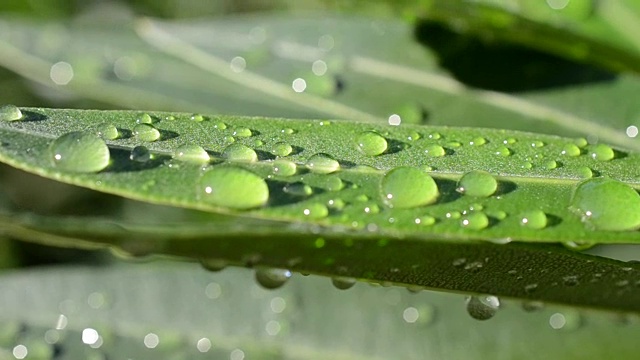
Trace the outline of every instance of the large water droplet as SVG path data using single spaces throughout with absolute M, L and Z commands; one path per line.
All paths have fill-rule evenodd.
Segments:
M 97 172 L 103 170 L 109 165 L 110 155 L 109 149 L 103 140 L 94 135 L 82 132 L 71 132 L 57 138 L 52 143 L 49 148 L 53 165 L 57 168 L 61 170 L 76 172 Z
M 153 126 L 149 124 L 143 124 L 139 124 L 134 127 L 133 130 L 134 135 L 139 139 L 143 141 L 150 142 L 157 141 L 160 137 L 160 132 Z
M 462 226 L 469 229 L 478 230 L 486 228 L 489 224 L 489 220 L 487 216 L 483 212 L 477 211 L 472 211 L 463 217 L 461 221 Z
M 349 289 L 355 285 L 357 279 L 345 277 L 332 277 L 332 285 L 338 289 L 343 290 Z
M 596 230 L 606 230 L 617 231 L 634 230 L 640 228 L 640 195 L 631 187 L 621 182 L 612 179 L 604 178 L 597 178 L 584 181 L 577 185 L 572 197 L 569 208 L 574 214 L 578 215 L 585 224 L 590 228 Z
M 194 163 L 206 163 L 210 161 L 210 157 L 208 153 L 200 146 L 193 144 L 186 144 L 178 147 L 174 152 L 173 157 L 178 160 Z
M 283 286 L 292 275 L 290 271 L 285 269 L 267 268 L 258 268 L 255 272 L 255 277 L 257 282 L 263 287 L 267 289 L 275 289 Z
M 439 193 L 437 185 L 431 176 L 424 172 L 418 169 L 410 167 L 398 167 L 385 174 L 381 182 L 380 188 L 382 199 L 389 207 L 402 208 L 411 208 L 431 204 L 437 200 Z
M 144 146 L 135 146 L 131 151 L 129 156 L 130 160 L 141 163 L 149 161 L 151 158 L 151 154 L 148 148 Z
M 269 197 L 269 190 L 265 181 L 257 175 L 247 170 L 237 167 L 221 166 L 217 166 L 205 172 L 199 180 L 197 191 L 198 189 L 199 200 L 217 206 L 238 210 L 249 209 L 261 206 L 265 204 Z
M 533 210 L 527 211 L 521 214 L 520 220 L 520 224 L 526 228 L 537 229 L 544 229 L 547 225 L 547 216 L 543 211 L 535 209 L 537 210 Z
M 291 176 L 295 174 L 297 169 L 297 165 L 293 162 L 288 160 L 282 159 L 278 159 L 273 162 L 273 174 L 280 176 Z
M 322 174 L 326 174 L 334 172 L 340 169 L 340 165 L 336 160 L 325 154 L 315 154 L 308 159 L 306 163 L 306 167 L 312 172 Z
M 292 146 L 290 144 L 283 142 L 278 142 L 273 145 L 273 146 L 271 150 L 271 153 L 276 156 L 282 157 L 284 156 L 288 156 L 293 150 Z
M 445 155 L 446 154 L 446 150 L 441 146 L 436 144 L 432 144 L 425 147 L 425 154 L 429 157 L 441 157 Z
M 141 115 L 140 113 L 136 119 L 136 123 L 139 124 L 152 124 L 153 122 L 153 120 L 151 116 L 147 113 L 142 113 Z
M 103 139 L 106 140 L 114 140 L 118 138 L 119 137 L 119 133 L 117 128 L 113 125 L 108 123 L 103 123 L 99 125 L 98 125 L 96 129 L 97 135 Z
M 477 197 L 487 197 L 493 195 L 497 189 L 497 181 L 492 175 L 487 172 L 478 170 L 474 170 L 464 174 L 458 183 L 457 191 L 465 195 Z
M 467 311 L 471 317 L 477 320 L 487 320 L 493 317 L 497 312 L 500 306 L 500 302 L 498 297 L 489 295 L 483 295 L 481 296 L 472 296 L 467 298 Z
M 14 105 L 5 105 L 1 107 L 0 108 L 0 121 L 15 121 L 20 120 L 24 117 L 20 109 Z
M 614 151 L 610 146 L 603 144 L 598 144 L 592 148 L 590 152 L 590 156 L 595 160 L 600 161 L 607 161 L 613 159 L 615 155 Z
M 386 139 L 382 136 L 376 132 L 372 131 L 367 131 L 359 134 L 356 138 L 356 143 L 359 150 L 364 154 L 370 156 L 374 156 L 379 155 L 385 152 L 388 145 Z
M 238 143 L 233 143 L 225 148 L 223 152 L 223 156 L 229 161 L 248 162 L 254 162 L 258 160 L 256 152 L 252 149 L 245 145 Z

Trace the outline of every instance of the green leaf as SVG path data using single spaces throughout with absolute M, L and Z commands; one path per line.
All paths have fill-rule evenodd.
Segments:
M 0 123 L 1 148 L 0 160 L 18 168 L 56 180 L 148 202 L 228 214 L 165 215 L 146 223 L 135 216 L 108 220 L 8 214 L 0 219 L 5 233 L 26 240 L 66 246 L 115 246 L 137 256 L 157 253 L 228 262 L 234 264 L 279 267 L 301 271 L 463 291 L 480 292 L 588 306 L 638 311 L 637 291 L 630 285 L 640 280 L 640 274 L 626 263 L 579 254 L 553 246 L 532 246 L 507 242 L 632 243 L 638 240 L 638 210 L 640 197 L 635 191 L 638 154 L 559 137 L 485 129 L 377 125 L 351 122 L 252 118 L 150 112 L 145 117 L 136 112 L 39 109 L 23 108 L 23 120 Z M 88 150 L 103 143 L 96 134 L 113 125 L 122 137 L 108 141 L 109 161 Z M 149 119 L 161 138 L 145 143 L 133 130 Z M 185 159 L 179 150 L 184 143 L 205 148 L 208 161 L 200 157 Z M 373 149 L 380 151 L 379 136 L 389 146 L 381 155 L 366 155 L 362 143 L 375 138 Z M 621 292 L 617 281 L 588 282 L 603 269 L 614 278 L 626 281 Z M 291 146 L 292 154 L 278 158 L 269 151 L 283 142 Z M 280 175 L 282 164 L 294 167 L 295 172 Z M 568 279 L 579 278 L 581 286 L 563 285 Z M 601 177 L 586 181 L 579 178 L 586 173 Z M 550 263 L 557 269 L 544 276 Z
M 436 358 L 563 359 L 577 357 L 582 359 L 633 358 L 637 352 L 635 332 L 639 326 L 637 318 L 531 303 L 521 304 L 503 300 L 499 312 L 489 321 L 476 321 L 466 313 L 464 296 L 425 291 L 413 293 L 397 288 L 370 287 L 360 283 L 345 291 L 337 290 L 324 278 L 294 276 L 284 288 L 269 291 L 259 288 L 247 270 L 231 269 L 213 275 L 191 266 L 171 263 L 103 268 L 78 267 L 30 270 L 4 275 L 0 284 L 2 312 L 0 330 L 0 347 L 9 354 L 19 345 L 26 346 L 30 356 L 50 357 L 55 347 L 67 358 L 93 358 L 100 355 L 112 358 L 154 358 L 173 359 L 228 358 L 232 352 L 245 354 L 245 358 L 278 359 L 378 359 L 403 358 L 409 359 Z M 95 329 L 101 340 L 93 346 L 81 343 L 85 331 L 87 342 L 91 343 Z

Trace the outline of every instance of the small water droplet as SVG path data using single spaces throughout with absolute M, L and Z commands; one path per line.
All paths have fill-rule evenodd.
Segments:
M 448 219 L 458 219 L 461 217 L 461 213 L 458 211 L 450 211 L 445 214 L 445 217 Z
M 432 144 L 425 147 L 425 154 L 429 157 L 441 157 L 445 155 L 446 154 L 446 150 L 441 146 L 436 144 Z
M 588 179 L 593 177 L 593 171 L 588 167 L 581 167 L 577 169 L 577 177 L 583 179 Z
M 14 105 L 3 105 L 0 109 L 0 121 L 17 121 L 23 119 L 23 115 L 20 109 Z
M 293 149 L 291 145 L 287 143 L 283 142 L 278 142 L 273 145 L 271 149 L 271 153 L 276 156 L 282 157 L 287 156 L 292 153 Z
M 462 143 L 461 143 L 457 141 L 450 141 L 445 145 L 451 148 L 458 148 L 462 146 Z
M 136 137 L 142 141 L 151 142 L 158 140 L 160 137 L 160 132 L 153 126 L 149 124 L 138 124 L 133 128 L 133 132 Z
M 614 158 L 615 154 L 613 149 L 609 146 L 604 144 L 598 144 L 593 147 L 590 152 L 590 156 L 595 160 L 600 161 L 608 161 Z
M 247 146 L 239 143 L 233 143 L 225 148 L 223 152 L 223 157 L 230 161 L 245 162 L 254 162 L 258 160 L 257 154 L 254 150 Z
M 431 176 L 424 172 L 416 168 L 408 167 L 398 167 L 386 173 L 382 179 L 380 186 L 381 196 L 386 205 L 393 208 L 411 208 L 431 204 L 437 200 L 439 193 L 437 185 Z
M 346 205 L 346 204 L 343 200 L 338 198 L 339 199 L 332 199 L 327 201 L 327 205 L 332 209 L 338 210 L 342 210 Z
M 269 197 L 269 190 L 265 181 L 257 175 L 247 170 L 238 167 L 222 166 L 217 166 L 205 172 L 198 181 L 198 189 L 199 200 L 215 206 L 241 210 L 249 209 L 262 206 L 266 203 Z
M 414 131 L 411 131 L 407 137 L 407 140 L 411 141 L 415 141 L 420 139 L 421 137 L 422 136 L 418 133 Z
M 387 142 L 385 138 L 376 132 L 372 131 L 365 131 L 356 136 L 356 144 L 359 151 L 366 155 L 371 156 L 376 156 L 381 154 L 385 152 L 387 148 Z
M 151 158 L 151 154 L 148 148 L 144 146 L 135 146 L 131 151 L 129 156 L 130 160 L 137 162 L 143 163 L 149 161 Z
M 176 119 L 175 116 L 171 115 L 166 115 L 164 118 L 165 120 L 170 121 L 174 121 Z
M 527 228 L 539 230 L 545 228 L 547 225 L 547 216 L 543 211 L 535 209 L 537 210 L 533 210 L 527 211 L 521 214 L 520 219 L 520 224 Z
M 533 168 L 533 164 L 529 162 L 525 162 L 521 167 L 524 169 L 531 169 Z
M 141 115 L 140 113 L 136 119 L 136 123 L 139 124 L 152 124 L 153 122 L 153 120 L 151 116 L 147 113 L 142 113 Z
M 303 215 L 312 219 L 319 219 L 324 218 L 328 216 L 329 212 L 328 208 L 323 204 L 319 203 L 313 203 L 306 205 L 303 211 Z
M 237 140 L 232 136 L 225 136 L 223 140 L 225 141 L 223 142 L 230 144 L 235 142 Z
M 487 216 L 483 212 L 477 211 L 473 211 L 462 217 L 461 225 L 466 228 L 476 230 L 480 230 L 486 228 L 489 224 L 489 220 Z
M 325 154 L 317 154 L 310 156 L 306 163 L 306 167 L 312 172 L 321 174 L 325 174 L 332 173 L 340 169 L 340 164 L 336 160 Z
M 331 279 L 334 287 L 338 289 L 343 290 L 349 289 L 355 285 L 357 279 L 345 277 L 334 277 Z
M 67 171 L 78 172 L 97 172 L 103 170 L 109 165 L 110 157 L 109 149 L 102 139 L 92 134 L 81 132 L 70 132 L 59 137 L 52 142 L 49 148 L 53 165 L 58 169 Z
M 432 216 L 426 215 L 414 219 L 414 222 L 417 224 L 425 226 L 430 226 L 435 224 L 436 222 L 436 218 Z
M 588 145 L 588 143 L 587 139 L 583 138 L 578 138 L 574 140 L 575 145 L 581 148 L 584 147 Z
M 363 211 L 367 214 L 375 214 L 379 213 L 380 210 L 377 204 L 373 203 L 369 204 L 365 204 L 364 208 L 363 206 Z
M 217 272 L 221 271 L 226 268 L 228 264 L 225 260 L 219 259 L 202 259 L 200 262 L 203 267 L 207 270 L 215 272 Z
M 228 127 L 227 126 L 224 122 L 219 121 L 215 121 L 217 122 L 214 122 L 214 128 L 220 130 L 224 130 Z
M 555 169 L 558 167 L 558 163 L 556 161 L 552 160 L 545 162 L 544 165 L 545 168 L 550 170 Z
M 173 158 L 179 160 L 187 162 L 196 163 L 206 163 L 210 161 L 210 157 L 208 153 L 200 146 L 193 144 L 186 144 L 178 147 L 173 154 Z
M 291 135 L 289 134 L 294 134 L 295 132 L 295 130 L 290 128 L 285 128 L 280 131 L 284 134 Z
M 276 289 L 284 285 L 289 279 L 293 275 L 290 271 L 285 269 L 269 268 L 257 268 L 255 271 L 255 278 L 258 283 L 263 287 L 267 289 Z
M 484 295 L 480 296 L 473 296 L 467 297 L 467 306 L 466 306 L 468 314 L 473 318 L 477 320 L 487 320 L 495 316 L 500 306 L 500 302 L 498 297 L 489 295 Z
M 250 137 L 253 135 L 251 130 L 247 128 L 236 128 L 232 135 L 236 137 L 243 138 Z
M 465 195 L 477 197 L 488 197 L 494 194 L 497 189 L 497 181 L 492 175 L 487 172 L 478 170 L 474 170 L 464 174 L 458 183 L 457 191 Z
M 190 120 L 197 122 L 201 122 L 205 120 L 205 117 L 203 115 L 199 114 L 193 114 L 190 118 Z
M 621 231 L 634 230 L 640 228 L 640 195 L 632 188 L 624 183 L 612 179 L 604 178 L 588 179 L 578 184 L 574 191 L 569 208 L 573 213 L 580 217 L 581 221 L 589 228 L 595 230 Z
M 532 147 L 537 148 L 543 147 L 545 144 L 544 142 L 537 140 L 533 141 L 532 140 L 531 145 Z
M 117 128 L 113 125 L 108 123 L 103 123 L 97 126 L 97 135 L 103 139 L 106 140 L 114 140 L 118 138 L 119 137 L 119 133 Z
M 341 179 L 341 178 L 335 175 L 330 175 L 326 177 L 325 177 L 319 185 L 319 186 L 328 191 L 338 191 L 343 189 L 344 187 L 344 183 Z
M 515 143 L 518 141 L 514 138 L 510 138 L 512 137 L 508 138 L 504 140 L 503 139 L 503 144 L 506 145 L 510 145 Z
M 485 138 L 481 137 L 477 137 L 475 138 L 469 142 L 469 145 L 474 146 L 479 146 L 483 145 L 487 143 L 487 141 Z
M 430 139 L 435 140 L 441 139 L 441 134 L 437 132 L 434 132 L 428 135 L 429 140 Z
M 287 177 L 295 174 L 297 169 L 297 165 L 293 162 L 285 159 L 278 159 L 273 162 L 273 172 L 275 175 Z
M 566 242 L 561 243 L 567 248 L 571 250 L 578 251 L 582 251 L 587 250 L 591 248 L 596 245 L 596 243 L 586 242 L 570 241 Z
M 283 187 L 283 191 L 288 194 L 296 196 L 307 197 L 313 194 L 313 190 L 309 185 L 298 182 L 294 183 L 288 184 Z
M 506 157 L 511 155 L 511 151 L 507 147 L 503 146 L 500 146 L 496 149 L 495 154 L 497 155 Z
M 568 143 L 563 146 L 561 153 L 561 155 L 565 156 L 574 157 L 578 156 L 582 153 L 579 147 L 572 143 Z

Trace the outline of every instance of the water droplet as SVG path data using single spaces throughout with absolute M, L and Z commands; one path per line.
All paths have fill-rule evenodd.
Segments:
M 407 140 L 411 141 L 415 141 L 420 139 L 421 137 L 422 136 L 418 133 L 414 131 L 411 131 L 407 137 Z
M 535 209 L 537 210 L 533 210 L 527 211 L 521 214 L 520 219 L 520 224 L 526 228 L 535 229 L 544 229 L 547 225 L 547 216 L 543 211 Z
M 511 151 L 507 147 L 503 146 L 501 146 L 496 149 L 495 154 L 497 155 L 506 157 L 511 155 Z
M 336 171 L 340 169 L 340 164 L 336 160 L 325 154 L 317 154 L 310 156 L 306 163 L 306 167 L 312 172 L 322 174 L 326 174 L 331 173 Z
M 558 167 L 558 163 L 556 161 L 552 160 L 545 162 L 544 165 L 545 168 L 550 170 L 555 169 Z
M 494 194 L 497 189 L 497 181 L 492 175 L 487 172 L 478 170 L 474 170 L 464 174 L 458 183 L 457 191 L 465 195 L 477 197 L 488 197 Z
M 595 230 L 623 231 L 628 230 L 634 230 L 640 228 L 640 195 L 631 187 L 621 182 L 612 179 L 604 178 L 597 178 L 584 181 L 577 185 L 572 197 L 569 209 L 575 214 L 580 217 L 583 223 L 589 228 Z
M 533 168 L 533 164 L 529 162 L 525 162 L 521 167 L 524 169 L 529 169 Z
M 217 272 L 221 271 L 226 268 L 228 264 L 225 260 L 219 259 L 203 259 L 199 261 L 201 262 L 201 264 L 205 269 L 210 271 Z
M 232 136 L 225 136 L 224 138 L 224 142 L 227 143 L 233 143 L 237 140 Z
M 156 128 L 149 124 L 138 124 L 133 128 L 133 132 L 136 137 L 142 141 L 151 142 L 158 140 L 160 137 L 160 132 Z
M 23 115 L 20 109 L 14 105 L 3 105 L 0 109 L 0 121 L 17 121 L 22 119 Z
M 587 146 L 588 144 L 588 143 L 587 139 L 583 138 L 578 138 L 574 140 L 574 142 L 577 146 L 581 148 Z
M 429 157 L 441 157 L 445 155 L 446 153 L 445 149 L 441 146 L 436 144 L 432 144 L 425 147 L 425 154 Z
M 508 145 L 510 145 L 515 143 L 518 141 L 514 138 L 508 138 L 504 140 L 503 139 L 503 144 Z
M 218 121 L 214 123 L 214 128 L 220 130 L 224 130 L 228 127 L 227 126 L 224 122 Z
M 319 219 L 327 217 L 329 213 L 328 209 L 324 204 L 318 203 L 313 203 L 306 205 L 303 211 L 303 214 L 308 217 L 312 219 Z
M 498 297 L 494 296 L 486 295 L 480 296 L 471 296 L 467 298 L 467 311 L 469 315 L 473 318 L 477 320 L 487 320 L 493 317 L 497 312 L 500 306 L 500 302 Z
M 298 182 L 294 183 L 288 184 L 283 187 L 283 191 L 288 194 L 292 195 L 297 196 L 307 197 L 313 194 L 313 189 L 308 185 Z
M 103 140 L 94 135 L 82 132 L 71 132 L 57 138 L 51 144 L 49 149 L 53 165 L 57 168 L 61 170 L 76 172 L 97 172 L 103 170 L 109 165 L 110 157 L 109 149 Z
M 165 120 L 170 121 L 174 121 L 176 119 L 175 116 L 171 115 L 166 115 L 164 118 Z
M 151 124 L 153 123 L 153 119 L 152 118 L 149 114 L 145 113 L 142 113 L 141 115 L 140 113 L 136 119 L 136 123 L 139 124 Z
M 381 182 L 380 189 L 383 201 L 390 207 L 401 208 L 411 208 L 431 204 L 437 200 L 439 193 L 437 185 L 431 176 L 424 172 L 416 168 L 408 167 L 398 167 L 386 173 Z
M 130 160 L 137 162 L 143 163 L 149 161 L 151 158 L 151 154 L 148 148 L 144 146 L 135 146 L 131 151 L 129 156 Z
M 208 153 L 201 147 L 197 145 L 193 144 L 186 144 L 178 147 L 175 151 L 173 157 L 178 160 L 195 163 L 206 163 L 210 161 L 210 157 Z
M 117 128 L 113 125 L 108 123 L 103 123 L 97 126 L 97 135 L 103 139 L 106 140 L 114 140 L 118 138 L 119 137 L 119 133 Z
M 249 209 L 261 206 L 265 204 L 269 197 L 269 190 L 265 181 L 257 175 L 247 170 L 238 167 L 218 166 L 205 172 L 200 179 L 198 185 L 198 190 L 199 200 L 213 205 L 227 208 L 240 210 Z
M 247 128 L 236 128 L 232 135 L 234 135 L 232 136 L 243 138 L 250 137 L 253 135 L 251 130 Z
M 280 131 L 284 134 L 291 135 L 289 134 L 294 134 L 295 132 L 295 130 L 290 128 L 285 128 Z
M 330 176 L 324 177 L 322 183 L 318 185 L 326 190 L 331 191 L 338 191 L 344 188 L 344 182 L 338 176 L 334 175 L 328 175 Z
M 273 155 L 281 157 L 288 156 L 293 150 L 292 146 L 290 144 L 283 142 L 278 142 L 273 145 L 271 152 Z
M 334 277 L 331 279 L 334 287 L 338 289 L 343 290 L 349 289 L 355 285 L 357 279 L 345 277 Z
M 457 211 L 450 211 L 445 214 L 445 217 L 448 219 L 458 219 L 461 217 L 461 213 Z
M 487 141 L 485 138 L 481 137 L 477 137 L 475 138 L 469 142 L 469 145 L 474 146 L 479 146 L 483 145 L 488 142 Z
M 574 144 L 570 143 L 563 145 L 563 147 L 561 153 L 561 155 L 565 156 L 574 157 L 578 156 L 582 153 L 581 152 L 580 148 Z
M 562 244 L 567 248 L 571 250 L 578 251 L 582 251 L 587 250 L 591 248 L 596 245 L 596 243 L 588 242 L 583 242 L 569 241 L 567 242 L 563 242 Z
M 267 268 L 258 268 L 255 272 L 255 278 L 258 283 L 263 287 L 267 289 L 275 289 L 283 286 L 292 275 L 290 271 L 285 269 Z
M 428 135 L 429 140 L 430 139 L 435 140 L 441 139 L 442 135 L 441 134 L 437 132 L 434 132 Z
M 577 174 L 576 174 L 578 178 L 587 179 L 592 178 L 593 176 L 593 171 L 588 167 L 581 167 L 577 169 Z
M 327 204 L 330 208 L 338 210 L 342 210 L 346 205 L 346 203 L 341 199 L 332 199 L 327 201 Z
M 358 149 L 364 154 L 370 156 L 376 156 L 381 154 L 385 152 L 387 148 L 387 142 L 385 138 L 376 132 L 372 131 L 367 131 L 359 134 L 356 138 L 356 142 Z
M 469 229 L 478 230 L 486 228 L 489 224 L 489 220 L 487 216 L 483 212 L 477 211 L 473 211 L 462 217 L 461 224 L 464 227 Z
M 285 177 L 294 175 L 296 173 L 297 167 L 295 163 L 291 161 L 283 159 L 278 159 L 273 162 L 273 174 L 280 176 L 285 176 Z
M 613 149 L 607 145 L 603 144 L 598 144 L 593 147 L 590 152 L 590 156 L 595 160 L 600 161 L 608 161 L 614 158 L 615 154 Z
M 225 148 L 223 152 L 223 157 L 230 161 L 247 162 L 254 162 L 258 160 L 256 152 L 252 149 L 245 145 L 238 143 L 233 143 Z
M 427 215 L 416 218 L 414 221 L 417 225 L 418 224 L 425 226 L 430 226 L 436 223 L 436 218 L 432 216 Z
M 457 141 L 451 141 L 446 144 L 446 145 L 451 148 L 458 148 L 462 146 L 462 143 L 461 143 Z
M 364 208 L 363 206 L 363 211 L 368 214 L 375 214 L 379 213 L 380 210 L 377 204 L 373 203 L 369 204 L 365 204 Z
M 537 148 L 543 147 L 545 144 L 544 142 L 537 140 L 533 141 L 532 140 L 531 145 L 532 147 Z
M 199 114 L 193 114 L 190 118 L 190 120 L 197 122 L 201 122 L 205 120 L 205 117 L 203 115 Z

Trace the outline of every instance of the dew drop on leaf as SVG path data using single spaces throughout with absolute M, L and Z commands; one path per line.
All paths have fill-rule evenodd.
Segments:
M 255 278 L 258 283 L 263 287 L 267 289 L 275 289 L 280 287 L 284 285 L 292 275 L 290 271 L 286 269 L 268 268 L 258 268 L 255 272 Z
M 634 230 L 640 228 L 640 196 L 633 188 L 619 181 L 607 178 L 597 178 L 583 181 L 577 185 L 574 191 L 570 202 L 569 209 L 575 214 L 580 217 L 581 221 L 589 228 L 595 230 L 623 231 Z
M 583 179 L 588 179 L 593 177 L 593 171 L 588 167 L 581 167 L 577 169 L 577 177 Z
M 283 191 L 288 194 L 296 196 L 307 197 L 313 194 L 313 190 L 309 185 L 298 182 L 294 183 L 288 184 L 283 187 Z
M 535 148 L 539 148 L 544 146 L 545 144 L 545 143 L 539 140 L 536 140 L 531 142 L 531 146 Z
M 425 226 L 430 226 L 436 223 L 436 218 L 432 216 L 426 215 L 424 216 L 419 217 L 415 219 L 414 220 L 415 224 L 417 224 Z
M 295 132 L 295 130 L 290 128 L 285 128 L 281 130 L 282 133 L 287 135 L 294 134 Z
M 432 144 L 425 147 L 425 154 L 429 157 L 441 157 L 445 155 L 446 153 L 445 149 L 441 146 L 436 144 Z
M 477 320 L 487 320 L 493 317 L 497 312 L 500 306 L 500 301 L 498 297 L 489 295 L 483 295 L 481 296 L 471 296 L 467 298 L 467 303 L 466 308 L 469 315 L 473 318 Z
M 295 174 L 297 169 L 297 165 L 293 162 L 285 159 L 279 159 L 272 162 L 273 170 L 273 174 L 280 176 L 291 176 Z
M 433 178 L 426 173 L 416 168 L 408 167 L 398 167 L 386 173 L 381 181 L 380 188 L 380 192 L 383 200 L 386 205 L 393 208 L 411 208 L 431 204 L 437 200 L 439 193 L 438 187 Z
M 193 114 L 190 118 L 190 120 L 197 122 L 201 122 L 205 120 L 205 117 L 203 115 L 199 114 Z
M 524 227 L 537 230 L 545 228 L 547 225 L 547 216 L 543 211 L 535 209 L 537 210 L 531 210 L 525 212 L 520 215 L 520 224 Z
M 323 204 L 319 203 L 313 203 L 306 205 L 304 209 L 303 210 L 303 215 L 309 218 L 314 219 L 321 219 L 326 217 L 329 215 L 329 211 L 327 207 Z
M 107 123 L 103 123 L 99 125 L 98 125 L 96 130 L 98 136 L 105 140 L 114 140 L 118 138 L 119 137 L 119 133 L 117 128 L 112 124 Z
M 588 143 L 587 139 L 583 138 L 578 138 L 574 140 L 575 145 L 576 145 L 581 148 L 587 146 L 588 144 Z
M 23 115 L 20 109 L 14 105 L 3 105 L 0 109 L 0 120 L 3 121 L 17 121 L 23 119 Z
M 251 130 L 247 128 L 238 128 L 233 132 L 233 136 L 243 138 L 250 137 L 253 135 Z
M 569 242 L 563 242 L 562 245 L 571 250 L 578 251 L 582 251 L 587 250 L 591 248 L 596 245 L 596 243 L 590 242 L 589 242 L 567 241 Z
M 277 142 L 272 146 L 271 151 L 272 154 L 279 157 L 288 156 L 293 150 L 292 146 L 290 144 L 283 142 Z
M 465 195 L 476 197 L 488 197 L 494 194 L 497 189 L 497 181 L 492 175 L 485 171 L 475 170 L 466 173 L 462 176 L 458 183 L 457 191 Z
M 88 133 L 80 132 L 70 132 L 55 139 L 50 146 L 49 150 L 51 155 L 52 162 L 55 167 L 61 170 L 76 172 L 97 172 L 103 170 L 109 165 L 110 157 L 109 149 L 103 140 L 96 136 Z
M 336 160 L 325 154 L 317 154 L 310 156 L 306 163 L 306 167 L 313 173 L 324 174 L 332 173 L 340 169 L 340 164 Z
M 544 167 L 549 170 L 556 169 L 558 167 L 558 163 L 556 161 L 552 160 L 551 160 L 544 163 Z
M 232 209 L 243 210 L 262 206 L 268 201 L 269 195 L 269 190 L 265 181 L 257 175 L 247 170 L 238 167 L 222 166 L 216 166 L 204 173 L 199 180 L 197 190 L 198 197 L 200 201 L 216 206 Z
M 354 278 L 342 277 L 333 277 L 331 280 L 334 287 L 341 290 L 345 290 L 349 289 L 355 285 L 356 281 Z
M 230 161 L 245 162 L 254 162 L 258 160 L 257 154 L 254 150 L 247 146 L 239 143 L 233 143 L 225 148 L 223 152 L 223 157 Z
M 142 113 L 141 115 L 140 113 L 136 119 L 136 123 L 139 124 L 152 124 L 153 122 L 153 120 L 151 116 L 147 113 Z
M 318 184 L 318 186 L 328 191 L 338 191 L 343 189 L 344 187 L 344 183 L 341 179 L 341 178 L 336 175 L 330 175 L 322 179 L 321 183 Z
M 503 139 L 503 144 L 508 145 L 514 144 L 518 141 L 514 138 L 508 138 L 504 140 Z
M 133 130 L 134 135 L 139 139 L 143 141 L 150 142 L 157 141 L 160 137 L 160 132 L 153 126 L 149 124 L 143 124 L 139 124 L 134 127 Z
M 200 262 L 204 269 L 215 272 L 217 272 L 221 271 L 227 267 L 227 263 L 225 260 L 219 259 L 201 259 Z
M 370 156 L 376 156 L 381 154 L 385 152 L 388 145 L 386 139 L 382 136 L 376 132 L 372 131 L 366 131 L 361 133 L 356 136 L 356 142 L 358 150 L 364 154 Z
M 506 157 L 511 155 L 511 151 L 507 147 L 503 146 L 499 146 L 495 151 L 495 154 L 501 156 Z
M 472 211 L 462 217 L 460 224 L 465 228 L 476 230 L 480 230 L 486 228 L 489 224 L 489 220 L 487 216 L 483 212 L 477 211 Z
M 613 149 L 609 146 L 604 144 L 598 144 L 593 147 L 590 152 L 590 156 L 595 160 L 600 161 L 608 161 L 614 158 L 615 154 Z
M 582 153 L 581 152 L 580 148 L 576 145 L 571 143 L 564 145 L 561 152 L 561 155 L 565 156 L 574 157 L 578 156 Z
M 214 122 L 214 128 L 220 130 L 224 130 L 228 127 L 227 126 L 224 122 L 218 121 L 216 122 Z
M 462 143 L 461 143 L 457 141 L 451 141 L 446 144 L 446 145 L 451 148 L 458 148 L 462 146 Z
M 187 144 L 179 146 L 174 152 L 173 158 L 179 160 L 187 162 L 196 163 L 206 163 L 210 161 L 210 157 L 208 153 L 201 146 L 193 144 Z
M 488 142 L 487 141 L 485 138 L 481 137 L 477 137 L 475 138 L 469 142 L 469 145 L 474 146 L 479 146 L 483 145 Z
M 437 132 L 434 132 L 428 135 L 429 140 L 430 139 L 435 140 L 441 139 L 441 134 Z
M 422 136 L 418 133 L 414 131 L 411 131 L 407 137 L 407 140 L 411 141 L 415 141 L 420 139 L 421 137 Z
M 149 161 L 151 158 L 151 154 L 148 148 L 144 146 L 135 146 L 131 151 L 129 156 L 130 160 L 137 162 L 143 163 Z

